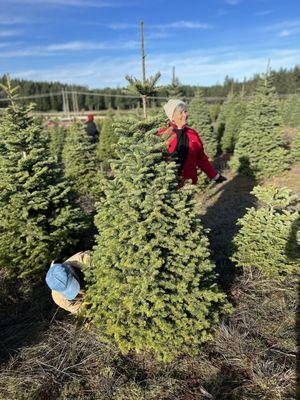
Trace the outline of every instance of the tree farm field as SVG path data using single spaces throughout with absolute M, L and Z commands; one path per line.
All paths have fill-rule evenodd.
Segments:
M 65 126 L 56 122 L 49 125 L 33 112 L 33 106 L 17 102 L 17 90 L 8 79 L 4 86 L 9 102 L 0 116 L 0 339 L 0 399 L 16 400 L 197 400 L 201 399 L 230 400 L 291 400 L 297 398 L 297 320 L 300 247 L 300 179 L 300 126 L 296 112 L 290 120 L 290 108 L 276 96 L 271 73 L 259 78 L 249 100 L 242 92 L 230 93 L 219 107 L 207 104 L 202 91 L 197 89 L 189 104 L 189 122 L 201 135 L 210 158 L 218 173 L 228 178 L 221 183 L 209 182 L 200 171 L 197 184 L 181 184 L 177 161 L 169 157 L 166 141 L 156 134 L 168 123 L 165 115 L 155 109 L 144 109 L 148 115 L 108 113 L 105 119 L 96 120 L 100 141 L 92 144 L 88 139 L 85 125 L 78 119 Z M 83 302 L 79 314 L 73 315 L 55 305 L 45 281 L 45 275 L 53 259 L 62 261 L 81 250 L 92 252 L 92 267 L 83 266 L 85 281 Z

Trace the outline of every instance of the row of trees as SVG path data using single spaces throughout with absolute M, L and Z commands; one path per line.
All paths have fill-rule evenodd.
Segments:
M 86 269 L 87 289 L 83 314 L 92 320 L 101 340 L 117 343 L 123 352 L 153 350 L 159 359 L 168 360 L 183 352 L 194 354 L 198 352 L 201 344 L 209 339 L 221 316 L 231 311 L 225 295 L 217 283 L 215 264 L 211 261 L 207 233 L 199 219 L 195 199 L 195 189 L 188 186 L 179 188 L 176 162 L 165 162 L 161 157 L 166 145 L 155 133 L 165 122 L 160 116 L 141 122 L 133 119 L 117 121 L 113 135 L 109 135 L 111 123 L 101 133 L 98 147 L 89 144 L 83 126 L 76 123 L 67 130 L 64 141 L 57 133 L 60 128 L 55 127 L 52 135 L 41 125 L 41 121 L 32 115 L 32 107 L 20 105 L 15 101 L 16 92 L 9 83 L 3 88 L 11 102 L 1 117 L 0 132 L 0 268 L 13 277 L 37 281 L 43 277 L 51 259 L 66 257 L 79 240 L 82 247 L 87 221 L 76 200 L 86 196 L 97 199 L 95 223 L 98 232 L 93 250 L 93 269 Z M 257 180 L 286 169 L 290 161 L 290 155 L 284 143 L 279 107 L 270 75 L 259 81 L 254 97 L 247 105 L 246 115 L 237 136 L 229 143 L 234 143 L 232 168 L 239 173 L 253 174 Z M 265 275 L 283 276 L 293 273 L 294 265 L 282 259 L 289 232 L 297 217 L 297 213 L 274 212 L 274 207 L 288 207 L 291 202 L 290 194 L 255 191 L 263 199 L 273 199 L 265 213 L 253 211 L 240 223 L 244 228 L 234 242 L 238 248 L 233 258 L 239 266 L 258 265 Z M 212 131 L 207 106 L 203 100 L 203 95 L 199 91 L 191 104 L 191 119 L 203 134 L 213 156 L 216 152 L 217 137 Z M 271 222 L 269 235 L 259 235 L 255 241 L 251 241 L 254 223 L 261 229 L 270 216 Z M 251 258 L 253 254 L 264 260 L 270 248 L 278 256 L 276 265 Z M 99 154 L 103 161 L 109 162 L 112 173 L 106 175 L 101 169 Z M 277 244 L 273 242 L 274 230 L 283 224 Z M 100 147 L 106 132 L 109 146 Z M 224 116 L 225 132 L 230 120 L 226 112 Z M 281 245 L 278 253 L 273 249 Z M 109 147 L 111 154 L 104 152 Z
M 102 93 L 114 96 L 128 94 L 126 88 L 107 88 L 91 90 L 83 86 L 62 84 L 58 82 L 37 82 L 28 80 L 14 79 L 11 81 L 14 86 L 19 85 L 20 89 L 20 96 L 25 96 L 49 94 L 53 93 L 53 95 L 46 97 L 41 97 L 34 100 L 36 104 L 36 109 L 40 111 L 62 111 L 63 107 L 63 101 L 61 91 L 65 90 L 69 92 L 87 92 L 87 94 L 78 94 L 77 98 L 79 110 L 100 110 L 112 108 L 115 109 L 129 109 L 141 106 L 139 99 L 104 96 L 101 96 Z M 253 78 L 239 82 L 229 77 L 225 78 L 224 83 L 202 88 L 204 96 L 211 97 L 226 97 L 230 91 L 239 92 L 243 87 L 246 96 L 252 93 L 261 77 L 256 74 Z M 300 85 L 300 67 L 296 66 L 291 70 L 283 69 L 273 73 L 274 76 L 273 81 L 278 94 L 294 94 L 298 93 Z M 171 84 L 157 88 L 157 95 L 164 97 L 192 98 L 199 87 L 180 84 L 178 78 L 174 77 Z M 157 99 L 150 102 L 153 105 L 161 105 L 162 101 Z M 0 79 L 0 83 L 5 83 L 6 77 L 4 74 Z M 4 102 L 0 102 L 0 107 L 5 107 L 8 105 Z M 0 97 L 5 98 L 4 92 L 1 92 Z M 23 103 L 29 105 L 29 100 Z M 68 96 L 71 102 L 71 95 Z M 92 95 L 97 93 L 97 97 Z

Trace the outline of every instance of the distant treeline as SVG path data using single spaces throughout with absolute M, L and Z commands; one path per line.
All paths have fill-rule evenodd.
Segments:
M 12 84 L 20 86 L 19 96 L 31 96 L 42 95 L 31 100 L 22 100 L 26 104 L 30 101 L 36 102 L 36 109 L 40 111 L 63 111 L 63 101 L 62 90 L 69 92 L 76 92 L 77 94 L 78 110 L 91 110 L 120 109 L 130 109 L 140 106 L 140 99 L 119 97 L 117 96 L 127 94 L 126 88 L 108 88 L 89 90 L 88 87 L 75 85 L 68 85 L 57 82 L 40 82 L 28 80 L 12 79 Z M 252 93 L 256 85 L 260 75 L 256 74 L 251 79 L 241 82 L 227 76 L 222 84 L 218 84 L 207 87 L 202 87 L 205 97 L 225 97 L 231 91 L 238 92 L 243 88 L 246 95 Z M 300 84 L 300 66 L 296 66 L 289 70 L 281 68 L 279 71 L 273 71 L 273 82 L 278 94 L 291 94 L 299 92 Z M 200 86 L 181 85 L 177 80 L 176 84 L 183 98 L 193 97 L 195 90 Z M 158 86 L 156 97 L 169 97 L 174 85 Z M 151 104 L 159 106 L 163 101 L 159 99 L 153 99 Z M 73 110 L 72 99 L 71 93 L 68 96 L 69 100 L 70 110 Z M 7 107 L 6 102 L 0 100 L 0 107 Z M 5 74 L 0 79 L 0 84 L 5 82 Z M 96 96 L 93 94 L 108 94 L 112 96 Z M 0 98 L 6 98 L 4 94 L 0 91 Z M 77 92 L 84 92 L 84 94 L 80 94 Z

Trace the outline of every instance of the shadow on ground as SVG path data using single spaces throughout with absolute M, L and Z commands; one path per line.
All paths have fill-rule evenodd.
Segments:
M 16 282 L 9 282 L 0 276 L 0 287 L 1 291 L 0 298 L 0 363 L 3 363 L 13 356 L 24 346 L 35 343 L 41 339 L 41 333 L 48 330 L 50 323 L 53 318 L 58 316 L 56 312 L 57 308 L 51 298 L 50 290 L 43 284 L 33 289 L 32 293 L 25 295 L 21 295 L 18 291 Z M 59 313 L 60 318 L 64 313 Z
M 239 230 L 237 223 L 238 219 L 243 217 L 247 210 L 247 208 L 255 205 L 256 201 L 255 197 L 250 193 L 256 184 L 254 177 L 249 172 L 248 175 L 239 174 L 231 178 L 227 176 L 228 180 L 221 184 L 215 186 L 204 196 L 201 217 L 204 227 L 210 229 L 209 238 L 212 257 L 216 265 L 216 269 L 219 274 L 220 282 L 225 290 L 229 290 L 232 286 L 235 276 L 235 270 L 229 258 L 231 254 L 231 244 L 233 238 Z M 225 167 L 231 155 L 226 154 L 217 160 L 217 164 L 221 167 Z M 243 166 L 247 164 L 247 160 L 245 160 Z

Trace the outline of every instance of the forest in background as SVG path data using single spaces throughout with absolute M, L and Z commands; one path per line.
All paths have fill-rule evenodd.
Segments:
M 12 86 L 19 86 L 19 97 L 42 95 L 35 98 L 36 110 L 45 112 L 50 111 L 63 111 L 63 99 L 61 94 L 62 90 L 77 93 L 78 109 L 84 111 L 115 109 L 125 110 L 141 106 L 139 98 L 121 97 L 117 96 L 129 94 L 126 88 L 106 88 L 89 90 L 88 86 L 73 85 L 69 85 L 58 82 L 42 82 L 19 79 L 11 79 Z M 179 79 L 174 76 L 170 85 L 158 86 L 154 96 L 158 99 L 151 99 L 152 105 L 159 106 L 166 100 L 158 97 L 168 98 L 173 96 L 175 87 L 181 98 L 189 98 L 194 96 L 196 90 L 201 88 L 205 97 L 226 97 L 231 90 L 236 93 L 241 91 L 243 87 L 245 95 L 250 95 L 257 85 L 260 75 L 256 73 L 251 79 L 244 79 L 243 83 L 228 76 L 225 77 L 223 84 L 216 84 L 209 87 L 201 87 L 181 84 Z M 285 95 L 298 93 L 300 85 L 300 66 L 296 66 L 290 70 L 282 68 L 277 71 L 273 71 L 273 84 L 278 95 Z M 6 97 L 0 90 L 0 108 L 7 107 L 7 102 L 3 101 Z M 21 101 L 24 105 L 28 104 L 34 99 L 30 99 Z M 6 80 L 6 75 L 3 75 L 0 79 L 2 85 Z M 102 94 L 108 94 L 112 96 L 99 96 Z M 222 99 L 215 99 L 214 101 L 222 102 Z M 51 96 L 42 96 L 53 93 Z

